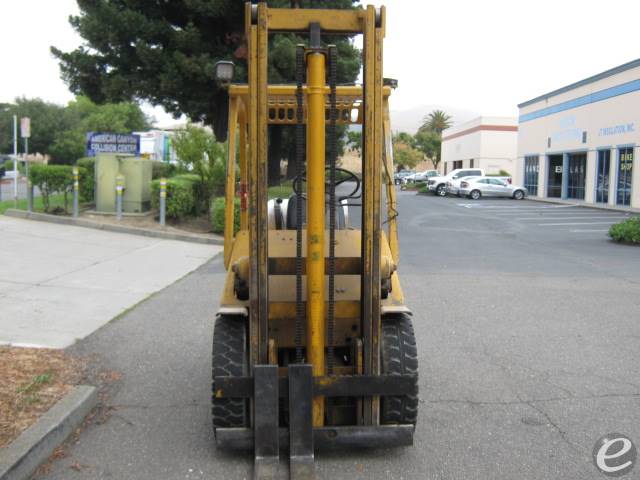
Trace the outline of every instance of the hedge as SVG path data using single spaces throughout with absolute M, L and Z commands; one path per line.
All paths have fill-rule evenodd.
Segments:
M 609 235 L 614 241 L 626 243 L 636 244 L 640 245 L 640 217 L 633 217 L 613 225 L 609 228 Z
M 30 165 L 29 172 L 29 178 L 32 184 L 40 189 L 43 203 L 44 211 L 48 213 L 50 206 L 50 195 L 54 193 L 60 193 L 64 194 L 65 213 L 67 211 L 68 203 L 67 194 L 72 191 L 73 185 L 73 172 L 71 166 L 63 165 Z
M 154 180 L 162 178 L 167 178 L 172 177 L 176 174 L 177 170 L 177 165 L 169 163 L 160 161 L 152 161 L 152 179 Z
M 224 233 L 225 207 L 226 202 L 224 197 L 217 197 L 212 200 L 210 211 L 212 230 L 215 233 Z M 240 201 L 237 197 L 235 200 L 234 219 L 234 234 L 240 229 Z
M 79 191 L 80 197 L 83 202 L 93 203 L 95 200 L 95 157 L 85 157 L 77 160 L 77 164 L 79 171 Z
M 196 175 L 180 175 L 167 179 L 166 216 L 169 218 L 179 219 L 189 215 L 195 214 L 196 206 L 196 199 L 195 194 L 196 188 L 195 184 L 199 183 L 199 177 Z M 158 179 L 151 182 L 152 207 L 158 210 L 159 206 L 160 180 Z

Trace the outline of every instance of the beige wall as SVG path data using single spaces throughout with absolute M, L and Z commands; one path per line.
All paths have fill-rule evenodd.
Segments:
M 560 153 L 583 152 L 587 153 L 587 167 L 585 187 L 585 201 L 589 203 L 595 202 L 595 189 L 597 162 L 597 151 L 603 149 L 611 149 L 611 168 L 609 198 L 609 203 L 615 204 L 615 186 L 618 162 L 618 148 L 622 146 L 633 146 L 634 152 L 631 207 L 640 208 L 640 90 L 624 94 L 520 123 L 518 135 L 518 159 L 516 165 L 516 182 L 524 183 L 524 156 L 535 155 L 539 156 L 539 196 L 546 196 L 547 171 L 547 155 Z M 520 116 L 604 90 L 640 79 L 640 66 L 608 77 L 563 93 L 543 99 L 520 109 Z M 586 132 L 586 142 L 583 143 L 582 132 Z
M 496 127 L 513 128 L 517 127 L 517 119 L 509 117 L 493 117 L 483 116 L 443 131 L 442 154 L 442 162 L 447 164 L 447 172 L 453 170 L 453 161 L 462 161 L 462 168 L 470 168 L 470 160 L 473 159 L 475 168 L 482 168 L 488 173 L 497 173 L 501 170 L 505 170 L 513 175 L 515 170 L 518 138 L 517 132 L 513 131 L 490 129 Z

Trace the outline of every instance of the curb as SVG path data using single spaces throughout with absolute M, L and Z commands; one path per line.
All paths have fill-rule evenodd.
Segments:
M 7 209 L 3 214 L 10 217 L 40 221 L 59 224 L 76 226 L 101 230 L 119 233 L 124 233 L 164 239 L 183 241 L 202 244 L 225 245 L 223 238 L 211 238 L 175 232 L 161 231 L 121 225 L 100 223 L 85 219 L 74 219 L 70 217 L 64 217 L 46 214 L 13 209 Z
M 5 448 L 0 451 L 0 480 L 27 480 L 33 473 L 70 434 L 82 423 L 89 412 L 98 404 L 98 392 L 96 387 L 88 386 L 76 386 L 72 390 L 15 440 Z
M 590 203 L 585 202 L 580 200 L 576 201 L 539 197 L 528 196 L 524 199 L 544 203 L 563 205 L 571 205 L 581 207 L 609 211 L 620 212 L 630 214 L 636 214 L 640 213 L 640 209 L 627 207 L 620 207 L 609 205 Z

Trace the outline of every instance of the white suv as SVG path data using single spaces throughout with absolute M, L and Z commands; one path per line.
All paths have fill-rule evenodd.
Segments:
M 455 179 L 472 176 L 484 176 L 484 170 L 475 168 L 467 168 L 465 169 L 457 169 L 453 170 L 444 176 L 433 177 L 429 178 L 427 182 L 429 191 L 439 196 L 447 196 L 447 183 Z

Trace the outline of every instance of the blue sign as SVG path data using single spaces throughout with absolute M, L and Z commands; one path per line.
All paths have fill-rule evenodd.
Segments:
M 140 136 L 133 134 L 121 134 L 102 132 L 88 132 L 86 146 L 87 156 L 92 157 L 99 153 L 111 153 L 140 155 Z

